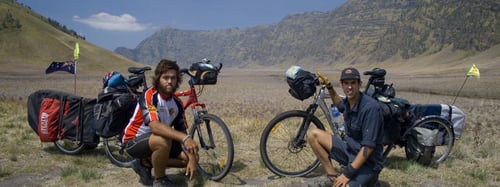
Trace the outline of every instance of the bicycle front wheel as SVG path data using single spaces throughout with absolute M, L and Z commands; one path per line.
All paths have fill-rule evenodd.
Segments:
M 201 123 L 191 126 L 189 134 L 193 135 L 193 139 L 199 143 L 200 149 L 199 153 L 198 170 L 205 176 L 211 180 L 218 181 L 225 177 L 229 172 L 232 166 L 234 157 L 234 147 L 232 137 L 229 130 L 224 122 L 218 117 L 212 114 L 203 114 L 201 117 Z
M 260 147 L 261 158 L 268 169 L 272 172 L 280 176 L 295 177 L 303 176 L 308 174 L 318 167 L 320 163 L 313 151 L 308 145 L 306 141 L 306 135 L 308 130 L 314 128 L 325 129 L 322 123 L 316 116 L 312 116 L 311 120 L 312 124 L 306 124 L 307 129 L 301 129 L 302 125 L 308 116 L 308 112 L 295 110 L 282 113 L 278 115 L 268 123 L 261 136 Z M 299 133 L 304 133 L 304 137 L 301 140 L 296 138 Z
M 134 158 L 129 155 L 122 147 L 122 144 L 121 139 L 119 134 L 115 136 L 103 139 L 105 153 L 107 157 L 114 165 L 127 168 L 131 167 Z

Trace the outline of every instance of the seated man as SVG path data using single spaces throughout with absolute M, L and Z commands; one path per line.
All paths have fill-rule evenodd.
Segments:
M 164 186 L 170 186 L 174 184 L 166 177 L 166 172 L 167 166 L 176 167 L 186 167 L 186 174 L 191 180 L 196 171 L 196 166 L 198 158 L 198 145 L 186 132 L 186 126 L 184 118 L 184 112 L 181 101 L 174 94 L 182 81 L 179 67 L 176 62 L 164 59 L 159 62 L 154 72 L 152 87 L 146 90 L 140 98 L 132 117 L 125 129 L 123 139 L 124 147 L 128 154 L 137 159 L 133 163 L 132 167 L 135 172 L 139 174 L 141 183 L 145 185 Z M 154 178 L 154 182 L 151 174 L 151 167 L 153 168 Z M 147 165 L 149 158 L 151 159 L 151 164 Z
M 365 94 L 360 91 L 361 81 L 359 72 L 353 68 L 347 68 L 342 71 L 340 82 L 346 98 L 342 99 L 335 91 L 326 77 L 319 76 L 323 83 L 329 91 L 333 102 L 343 113 L 345 124 L 345 135 L 342 139 L 338 134 L 333 135 L 330 133 L 320 129 L 313 129 L 308 132 L 307 136 L 308 142 L 324 168 L 327 174 L 329 184 L 335 186 L 367 186 L 377 184 L 378 176 L 383 167 L 383 144 L 382 144 L 384 129 L 383 115 L 379 103 L 371 97 Z M 330 158 L 336 160 L 340 165 L 344 166 L 342 174 L 337 173 L 333 167 Z

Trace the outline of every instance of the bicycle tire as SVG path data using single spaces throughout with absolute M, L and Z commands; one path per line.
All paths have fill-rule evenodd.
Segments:
M 121 140 L 120 135 L 117 135 L 112 137 L 106 138 L 104 138 L 103 141 L 106 157 L 111 161 L 111 163 L 117 166 L 126 168 L 130 168 L 134 159 L 134 158 L 129 155 L 123 148 L 122 150 L 122 144 Z
M 438 129 L 439 131 L 438 136 L 441 136 L 438 141 L 437 145 L 433 146 L 431 151 L 433 156 L 431 160 L 427 162 L 421 162 L 417 160 L 419 158 L 412 157 L 408 146 L 405 146 L 405 153 L 408 160 L 415 161 L 425 166 L 434 167 L 445 161 L 451 152 L 455 139 L 453 129 L 448 121 L 440 117 L 434 116 L 436 117 L 430 116 L 432 117 L 426 117 L 420 120 L 409 129 L 405 132 L 404 136 L 407 141 L 412 141 L 412 138 L 406 138 L 410 135 L 411 130 L 417 127 L 423 127 L 431 130 Z
M 227 125 L 218 116 L 211 114 L 202 114 L 200 123 L 191 127 L 189 133 L 198 144 L 200 146 L 199 159 L 197 167 L 201 174 L 214 181 L 218 181 L 224 178 L 229 172 L 232 166 L 234 158 L 234 149 L 233 140 Z M 211 142 L 209 140 L 209 132 L 212 136 Z M 213 141 L 214 145 L 210 146 Z M 200 140 L 204 140 L 202 144 Z M 205 143 L 209 146 L 204 146 Z
M 72 155 L 76 155 L 82 152 L 86 147 L 87 146 L 83 143 L 79 141 L 75 141 L 67 139 L 62 139 L 54 142 L 55 147 L 61 152 L 65 154 Z
M 301 124 L 309 114 L 305 111 L 293 110 L 279 114 L 268 123 L 262 133 L 260 143 L 260 151 L 262 160 L 267 168 L 276 175 L 290 177 L 299 177 L 304 176 L 310 173 L 318 167 L 320 163 L 311 148 L 307 146 L 306 137 L 305 137 L 300 147 L 293 146 L 292 141 L 297 135 Z M 311 121 L 315 127 L 323 130 L 325 129 L 323 123 L 315 116 L 313 116 Z M 308 128 L 314 128 L 312 124 Z

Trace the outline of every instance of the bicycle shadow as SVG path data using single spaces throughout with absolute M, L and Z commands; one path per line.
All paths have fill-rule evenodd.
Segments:
M 394 169 L 398 170 L 405 171 L 410 167 L 416 163 L 414 162 L 409 160 L 405 157 L 399 156 L 391 156 L 386 158 L 384 163 L 384 167 L 390 169 Z
M 93 155 L 105 156 L 106 153 L 105 152 L 104 147 L 98 145 L 92 146 L 87 146 L 82 150 L 79 152 L 73 154 L 69 154 L 65 153 L 60 150 L 53 144 L 46 144 L 42 145 L 42 150 L 47 153 L 51 154 L 68 155 L 70 156 Z

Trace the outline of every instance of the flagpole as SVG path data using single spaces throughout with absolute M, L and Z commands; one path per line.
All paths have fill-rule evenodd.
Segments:
M 455 102 L 459 94 L 463 88 L 466 82 L 469 77 L 470 76 L 466 76 L 466 77 L 462 85 L 456 95 L 453 101 L 452 105 L 454 105 Z
M 74 92 L 75 96 L 77 94 L 76 91 L 76 85 L 77 69 L 77 62 L 79 58 L 79 52 L 80 54 L 79 47 L 79 43 L 77 42 L 75 43 L 74 56 L 74 63 L 75 67 L 74 65 L 75 70 L 74 75 Z
M 480 74 L 479 69 L 477 68 L 475 64 L 474 63 L 466 74 L 466 78 L 463 83 L 456 96 L 455 97 L 452 105 L 454 104 L 459 94 L 463 88 L 468 78 L 468 77 L 472 76 L 476 76 L 479 80 Z
M 74 82 L 74 94 L 76 95 L 77 94 L 76 91 L 76 83 L 77 69 L 77 61 L 75 58 L 74 63 L 75 63 L 75 67 Z

